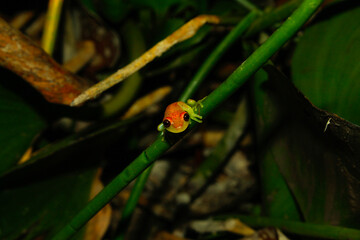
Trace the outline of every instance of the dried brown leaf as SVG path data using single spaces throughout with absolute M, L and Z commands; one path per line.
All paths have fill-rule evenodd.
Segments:
M 79 78 L 61 66 L 55 61 L 29 38 L 17 30 L 10 26 L 7 22 L 0 18 L 0 65 L 14 72 L 28 82 L 42 94 L 49 102 L 61 104 L 70 104 L 76 96 L 89 87 L 89 82 Z
M 186 240 L 186 238 L 179 237 L 167 232 L 163 231 L 160 231 L 162 232 L 157 233 L 153 239 L 154 240 Z
M 240 235 L 249 236 L 256 234 L 254 230 L 243 223 L 238 219 L 216 220 L 210 219 L 206 219 L 208 220 L 200 220 L 191 222 L 191 228 L 200 233 L 212 233 L 221 232 L 225 231 L 235 233 Z
M 71 104 L 71 106 L 76 106 L 81 104 L 89 99 L 96 97 L 104 91 L 125 79 L 135 72 L 136 72 L 150 62 L 161 55 L 174 45 L 178 43 L 188 39 L 195 35 L 195 34 L 200 27 L 207 23 L 217 24 L 221 21 L 217 16 L 209 15 L 201 15 L 193 19 L 188 22 L 169 36 L 163 40 L 158 43 L 153 47 L 147 51 L 142 55 L 126 66 L 122 68 L 104 80 L 96 84 L 84 92 L 75 99 Z

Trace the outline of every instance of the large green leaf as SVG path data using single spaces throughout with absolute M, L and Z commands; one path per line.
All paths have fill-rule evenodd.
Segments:
M 0 239 L 17 239 L 22 236 L 26 239 L 33 239 L 36 237 L 42 236 L 47 239 L 54 234 L 81 209 L 88 200 L 90 188 L 95 172 L 92 168 L 88 170 L 81 170 L 64 173 L 52 176 L 45 176 L 39 181 L 24 182 L 19 186 L 11 188 L 2 188 L 0 192 L 0 214 L 1 218 L 0 223 Z
M 0 173 L 15 165 L 19 160 L 22 155 L 30 145 L 34 138 L 45 126 L 45 122 L 37 112 L 23 99 L 8 89 L 2 86 L 0 81 L 0 140 L 1 144 L 0 151 Z
M 291 190 L 306 221 L 317 223 L 345 226 L 359 228 L 360 224 L 357 220 L 360 213 L 360 167 L 360 151 L 358 147 L 360 143 L 360 127 L 332 114 L 319 109 L 313 105 L 281 74 L 274 68 L 268 66 L 266 69 L 269 75 L 269 79 L 258 91 L 265 91 L 266 95 L 263 101 L 257 104 L 266 106 L 262 125 L 268 127 L 266 132 L 259 132 L 263 139 L 261 147 L 265 155 L 272 154 Z M 330 118 L 330 124 L 327 124 Z
M 312 103 L 321 108 L 332 112 L 356 124 L 360 124 L 360 112 L 358 107 L 360 102 L 360 7 L 326 18 L 310 27 L 305 31 L 297 46 L 293 57 L 292 66 L 293 80 L 296 86 L 309 98 Z
M 276 218 L 280 218 L 290 220 L 301 220 L 301 214 L 291 192 L 283 175 L 282 175 L 276 162 L 276 158 L 284 156 L 285 152 L 281 153 L 275 154 L 272 149 L 267 149 L 269 143 L 267 142 L 271 135 L 274 128 L 276 129 L 279 111 L 275 105 L 268 101 L 268 97 L 261 87 L 268 78 L 268 77 L 265 71 L 261 69 L 254 76 L 255 87 L 254 88 L 255 92 L 256 116 L 257 137 L 259 149 L 257 152 L 262 192 L 262 203 L 263 207 L 262 212 L 264 215 Z

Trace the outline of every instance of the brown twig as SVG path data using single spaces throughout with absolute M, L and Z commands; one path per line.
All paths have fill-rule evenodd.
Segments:
M 0 17 L 0 65 L 12 71 L 27 81 L 41 93 L 49 102 L 69 105 L 73 100 L 73 99 L 90 86 L 89 82 L 79 78 L 61 66 L 56 62 L 30 39 L 17 30 L 12 27 Z
M 138 58 L 106 79 L 96 84 L 84 92 L 75 99 L 71 104 L 71 106 L 76 106 L 81 104 L 89 99 L 94 98 L 104 91 L 125 79 L 126 78 L 143 67 L 150 62 L 155 58 L 161 56 L 165 52 L 171 47 L 177 43 L 181 42 L 190 38 L 195 34 L 200 27 L 207 23 L 218 24 L 220 21 L 217 16 L 209 15 L 201 15 L 193 19 L 188 22 L 169 36 L 163 40 L 158 43 Z

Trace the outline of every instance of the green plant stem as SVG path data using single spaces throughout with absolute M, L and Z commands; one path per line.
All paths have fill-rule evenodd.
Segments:
M 238 68 L 228 79 L 209 95 L 203 102 L 204 106 L 201 110 L 202 117 L 205 117 L 225 100 L 233 93 L 254 73 L 287 41 L 294 35 L 302 25 L 306 22 L 319 6 L 323 0 L 305 0 L 300 6 L 278 30 L 244 62 Z M 152 163 L 172 146 L 160 136 L 155 142 L 144 151 L 118 175 L 97 195 L 52 239 L 66 240 L 73 235 L 117 194 Z M 197 124 L 193 123 L 190 127 L 193 127 Z M 180 135 L 177 140 L 180 140 Z
M 144 185 L 143 183 L 147 181 L 149 174 L 150 176 L 151 170 L 153 165 L 151 165 L 138 177 L 136 182 L 134 186 L 135 189 L 138 189 L 142 191 L 137 191 L 136 194 L 134 194 L 130 195 L 129 199 L 123 211 L 122 215 L 122 219 L 128 219 L 131 215 L 133 211 L 134 210 L 138 200 L 144 187 Z
M 179 100 L 184 102 L 191 97 L 191 96 L 198 88 L 212 68 L 224 53 L 231 45 L 236 40 L 243 34 L 250 25 L 256 18 L 257 14 L 255 12 L 251 12 L 232 30 L 216 48 L 210 55 L 203 64 L 183 93 Z M 134 210 L 145 184 L 150 171 L 146 170 L 139 176 L 124 209 L 124 212 L 122 216 L 122 220 L 126 221 Z M 120 235 L 118 239 L 121 239 Z M 147 176 L 142 176 L 145 174 Z
M 272 34 L 264 44 L 263 44 L 251 55 L 230 75 L 228 79 L 210 94 L 207 97 L 203 102 L 204 106 L 201 110 L 201 115 L 205 116 L 210 112 L 214 110 L 217 106 L 228 98 L 232 94 L 250 77 L 274 54 L 290 39 L 311 16 L 319 6 L 323 0 L 305 0 L 294 13 L 285 21 L 281 27 Z
M 232 44 L 246 31 L 251 24 L 256 18 L 258 14 L 255 12 L 251 12 L 238 24 L 236 26 L 224 39 L 208 57 L 199 69 L 178 100 L 181 101 L 186 102 L 187 98 L 188 100 L 198 88 L 212 69 L 212 68 L 221 57 Z
M 281 218 L 289 220 L 301 220 L 301 213 L 296 201 L 288 185 L 275 160 L 279 153 L 276 153 L 268 148 L 268 151 L 257 151 L 257 155 L 259 158 L 258 164 L 260 175 L 259 175 L 262 197 L 262 215 L 275 218 Z M 260 146 L 264 146 L 263 137 L 268 135 L 270 131 L 274 128 L 274 122 L 277 121 L 273 119 L 276 114 L 272 114 L 271 117 L 264 113 L 275 113 L 277 109 L 276 107 L 269 103 L 268 96 L 261 86 L 269 79 L 267 72 L 263 69 L 268 63 L 262 69 L 258 70 L 254 76 L 254 94 L 255 100 L 252 102 L 256 103 L 254 116 L 254 120 L 256 120 L 257 131 L 256 144 Z
M 251 11 L 260 12 L 258 13 L 262 12 L 252 3 L 246 0 L 237 0 L 237 2 L 243 6 L 245 8 Z
M 238 218 L 246 224 L 250 226 L 255 228 L 268 227 L 270 226 L 278 228 L 286 232 L 291 233 L 297 234 L 303 236 L 309 236 L 314 238 L 331 239 L 360 239 L 360 230 L 342 227 L 327 225 L 308 223 L 303 222 L 286 220 L 282 219 L 272 218 L 237 215 L 238 216 L 230 216 Z
M 142 192 L 144 188 L 148 178 L 154 165 L 155 164 L 151 164 L 147 169 L 142 172 L 136 180 L 136 181 L 132 190 L 129 198 L 127 201 L 122 213 L 121 220 L 120 224 L 118 225 L 122 227 L 123 228 L 119 229 L 119 234 L 116 238 L 116 240 L 119 240 L 124 239 L 124 234 L 125 234 L 123 230 L 127 227 L 130 220 L 130 218 L 135 209 Z
M 258 33 L 264 29 L 266 29 L 271 26 L 283 20 L 289 16 L 301 3 L 304 0 L 292 0 L 270 11 L 263 12 L 263 13 L 260 17 L 256 19 L 245 33 L 245 37 L 249 37 L 253 35 Z
M 165 141 L 162 140 L 162 138 L 158 138 L 154 143 L 145 150 L 131 163 L 117 176 L 98 194 L 64 227 L 53 239 L 64 240 L 69 238 L 82 228 L 88 220 L 89 220 L 126 186 L 159 157 L 167 150 L 172 146 Z
M 246 112 L 247 110 L 247 103 L 244 97 L 243 97 L 240 102 L 231 122 L 230 121 L 229 127 L 223 137 L 217 145 L 212 152 L 202 163 L 198 168 L 194 174 L 190 182 L 191 187 L 190 189 L 194 192 L 199 190 L 203 185 L 198 183 L 204 183 L 207 179 L 215 173 L 228 157 L 230 152 L 234 149 L 239 138 L 243 135 L 245 126 L 247 122 Z

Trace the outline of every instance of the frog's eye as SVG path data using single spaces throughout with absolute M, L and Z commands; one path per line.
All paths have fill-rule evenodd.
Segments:
M 166 128 L 170 127 L 171 126 L 171 122 L 167 119 L 165 119 L 164 121 L 163 119 L 163 124 L 165 127 Z
M 183 115 L 184 122 L 185 121 L 189 121 L 190 117 L 188 113 L 186 111 Z

